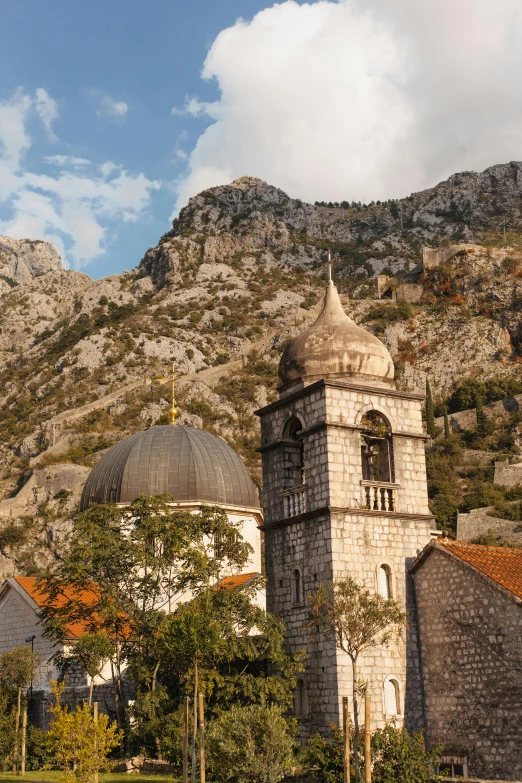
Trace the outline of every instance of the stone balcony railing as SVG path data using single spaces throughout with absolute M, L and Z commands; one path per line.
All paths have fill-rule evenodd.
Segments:
M 306 485 L 299 485 L 299 486 L 286 490 L 283 494 L 283 498 L 284 514 L 285 518 L 296 516 L 306 511 Z
M 391 512 L 398 511 L 398 484 L 383 482 L 361 480 L 362 494 L 362 506 L 367 509 L 385 512 Z

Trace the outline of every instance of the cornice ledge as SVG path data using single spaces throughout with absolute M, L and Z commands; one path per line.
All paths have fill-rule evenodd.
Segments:
M 423 521 L 432 521 L 436 518 L 431 514 L 416 514 L 401 512 L 388 512 L 361 508 L 359 507 L 349 508 L 326 506 L 287 518 L 283 518 L 266 523 L 260 526 L 260 529 L 264 531 L 290 525 L 297 523 L 310 521 L 319 516 L 327 514 L 335 514 L 339 513 L 348 514 L 355 514 L 364 516 L 381 517 L 396 519 L 414 520 Z

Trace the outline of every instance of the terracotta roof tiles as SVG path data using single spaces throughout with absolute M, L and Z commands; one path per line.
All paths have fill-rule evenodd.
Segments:
M 239 574 L 225 577 L 217 583 L 217 587 L 224 589 L 233 589 L 244 586 L 250 582 L 254 578 L 260 576 L 260 574 L 256 572 L 251 573 Z
M 423 551 L 412 566 L 411 570 L 415 571 L 432 549 L 436 548 L 446 552 L 473 568 L 509 592 L 518 599 L 522 601 L 522 548 L 486 546 L 450 540 L 443 539 L 431 543 Z
M 83 590 L 79 593 L 72 588 L 66 588 L 63 592 L 58 595 L 54 603 L 57 608 L 61 608 L 73 600 L 77 601 L 80 600 L 86 607 L 94 605 L 98 602 L 98 596 L 94 590 Z M 45 604 L 45 595 L 37 586 L 37 577 L 30 577 L 16 576 L 15 580 L 18 584 L 32 599 L 37 604 L 39 608 L 43 608 Z M 85 621 L 75 621 L 68 624 L 66 628 L 66 632 L 67 638 L 78 638 L 83 634 L 89 632 L 88 623 Z

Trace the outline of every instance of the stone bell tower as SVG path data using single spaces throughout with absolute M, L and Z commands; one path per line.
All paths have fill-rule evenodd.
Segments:
M 397 599 L 409 615 L 406 639 L 385 649 L 376 648 L 359 659 L 359 677 L 367 682 L 372 700 L 373 728 L 393 719 L 415 730 L 423 725 L 423 708 L 413 589 L 407 567 L 429 541 L 433 516 L 429 513 L 421 409 L 424 396 L 395 389 L 393 360 L 382 342 L 355 323 L 344 313 L 336 287 L 330 282 L 326 289 L 322 311 L 314 324 L 288 344 L 280 361 L 280 399 L 258 411 L 262 432 L 265 554 L 267 581 L 267 608 L 286 622 L 288 648 L 307 650 L 306 670 L 298 682 L 295 707 L 303 736 L 328 728 L 331 722 L 339 723 L 343 695 L 352 703 L 351 661 L 331 642 L 310 632 L 307 623 L 311 595 L 320 584 L 350 576 L 370 589 Z

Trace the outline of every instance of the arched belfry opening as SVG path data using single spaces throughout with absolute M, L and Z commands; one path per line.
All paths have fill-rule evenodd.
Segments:
M 285 424 L 283 436 L 285 443 L 284 464 L 283 464 L 285 488 L 291 488 L 303 485 L 305 481 L 304 452 L 303 442 L 299 435 L 303 428 L 302 423 L 298 417 L 292 416 Z
M 303 441 L 301 435 L 304 426 L 297 416 L 291 416 L 284 425 L 283 432 L 283 499 L 284 517 L 296 516 L 304 512 L 306 507 L 306 483 Z
M 361 438 L 362 476 L 363 480 L 387 483 L 394 483 L 393 445 L 391 429 L 389 422 L 380 412 L 373 410 L 364 414 L 361 424 L 364 428 Z

